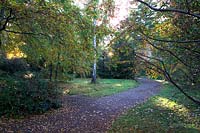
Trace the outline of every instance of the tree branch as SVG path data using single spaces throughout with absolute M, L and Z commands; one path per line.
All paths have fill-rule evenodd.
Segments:
M 190 9 L 190 2 L 187 0 L 185 0 L 185 3 L 187 7 L 188 12 L 189 14 L 191 10 Z
M 160 42 L 173 43 L 200 43 L 200 40 L 172 40 L 160 39 L 151 37 L 145 34 L 141 31 L 140 32 L 141 34 L 147 38 L 151 40 L 152 40 Z M 184 49 L 183 48 L 191 51 L 199 55 L 200 55 L 200 52 L 196 50 L 189 48 L 183 45 L 177 47 Z
M 195 104 L 200 105 L 200 101 L 199 100 L 194 98 L 185 92 L 182 88 L 183 87 L 181 87 L 176 83 L 175 82 L 170 75 L 167 70 L 163 61 L 159 59 L 155 58 L 151 58 L 151 57 L 140 54 L 136 54 L 137 58 L 138 57 L 147 63 L 155 67 L 161 72 L 162 72 L 165 77 L 166 77 L 169 82 L 170 82 L 181 92 L 189 99 L 195 103 Z M 144 57 L 158 61 L 162 64 L 162 67 L 160 67 L 151 62 L 146 60 L 142 57 L 140 56 L 144 56 Z
M 7 23 L 8 23 L 11 18 L 12 14 L 12 9 L 10 8 L 9 16 L 6 18 L 5 23 L 1 26 L 0 27 L 0 31 L 7 29 L 6 28 Z
M 200 39 L 196 40 L 170 40 L 164 39 L 154 38 L 147 35 L 142 32 L 140 33 L 149 39 L 156 41 L 164 42 L 173 43 L 200 43 Z
M 14 31 L 5 29 L 4 31 L 12 33 L 19 34 L 32 35 L 41 35 L 49 37 L 49 36 L 43 33 L 40 33 L 28 32 Z
M 174 57 L 184 65 L 187 67 L 191 67 L 189 66 L 187 66 L 189 65 L 182 60 L 174 53 L 171 51 L 167 49 L 162 48 L 155 45 L 151 42 L 150 41 L 145 39 L 150 45 L 159 50 L 167 52 Z
M 146 40 L 148 43 L 156 49 L 162 51 L 166 52 L 173 56 L 175 58 L 182 64 L 188 68 L 191 69 L 191 66 L 190 66 L 179 57 L 177 56 L 179 55 L 177 55 L 168 49 L 160 47 L 159 47 L 155 45 L 151 42 L 148 40 Z M 187 76 L 188 79 L 193 82 L 193 81 L 190 76 L 185 73 L 184 72 L 185 76 Z
M 184 14 L 195 17 L 199 19 L 200 19 L 200 15 L 199 14 L 195 14 L 184 10 L 171 8 L 167 9 L 164 9 L 156 8 L 152 6 L 146 2 L 145 2 L 141 0 L 135 0 L 143 4 L 151 9 L 155 11 L 164 12 L 174 12 Z

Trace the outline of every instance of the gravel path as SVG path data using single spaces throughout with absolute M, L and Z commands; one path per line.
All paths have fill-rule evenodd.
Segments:
M 38 115 L 29 117 L 22 120 L 0 120 L 0 132 L 22 132 L 30 133 L 32 132 L 37 133 L 52 132 L 50 133 L 65 132 L 73 132 L 77 133 L 78 132 L 82 133 L 85 132 L 89 133 L 104 132 L 108 130 L 111 125 L 113 120 L 115 120 L 118 116 L 122 114 L 130 108 L 136 105 L 145 101 L 150 97 L 158 93 L 161 87 L 160 83 L 151 80 L 145 79 L 139 79 L 140 85 L 136 88 L 123 92 L 109 96 L 98 98 L 91 98 L 77 95 L 64 97 L 64 106 L 57 110 L 51 111 L 42 115 Z

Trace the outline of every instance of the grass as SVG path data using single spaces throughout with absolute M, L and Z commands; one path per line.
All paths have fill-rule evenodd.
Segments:
M 125 114 L 121 116 L 113 123 L 112 127 L 109 132 L 158 132 L 156 133 L 164 132 L 168 132 L 195 133 L 199 133 L 200 131 L 200 108 L 196 105 L 195 105 L 184 96 L 177 90 L 171 86 L 169 85 L 164 85 L 164 89 L 160 92 L 160 94 L 156 96 L 151 98 L 146 102 L 142 105 L 138 105 L 138 106 L 132 109 L 131 109 Z M 192 93 L 194 94 L 198 97 L 200 97 L 200 93 L 199 90 L 196 90 L 196 93 Z
M 68 93 L 72 95 L 77 94 L 85 95 L 93 97 L 98 97 L 110 95 L 124 91 L 134 87 L 138 86 L 138 84 L 137 82 L 133 80 L 115 79 L 98 79 L 98 83 L 96 84 L 91 84 L 90 81 L 91 83 L 90 79 L 76 79 L 63 86 L 65 86 L 64 93 Z

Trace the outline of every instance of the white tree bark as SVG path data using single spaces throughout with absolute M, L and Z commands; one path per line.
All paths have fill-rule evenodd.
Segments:
M 92 78 L 91 83 L 96 83 L 96 61 L 97 63 L 96 56 L 96 47 L 97 49 L 96 40 L 96 20 L 94 17 L 93 21 L 94 31 L 93 41 L 94 53 L 94 60 L 93 67 Z

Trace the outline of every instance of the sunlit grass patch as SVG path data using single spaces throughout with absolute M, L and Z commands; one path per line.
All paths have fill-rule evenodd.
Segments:
M 200 132 L 200 107 L 194 104 L 190 101 L 182 94 L 175 88 L 172 87 L 168 85 L 164 85 L 164 88 L 159 95 L 155 96 L 151 98 L 145 103 L 134 108 L 130 110 L 124 115 L 120 116 L 113 124 L 112 129 L 111 127 L 110 132 L 187 132 L 196 133 Z M 195 93 L 195 95 L 200 95 L 200 93 Z
M 174 113 L 177 113 L 178 116 L 180 114 L 185 115 L 189 113 L 189 109 L 183 105 L 176 102 L 177 101 L 170 100 L 170 99 L 158 96 L 157 96 L 153 99 L 155 99 L 154 102 L 155 100 L 155 105 L 160 107 L 163 108 L 168 109 L 173 111 L 177 111 Z
M 134 87 L 138 86 L 138 84 L 137 82 L 133 80 L 117 79 L 98 79 L 98 80 L 97 84 L 93 84 L 89 83 L 92 81 L 89 79 L 76 79 L 64 85 L 64 93 L 67 94 L 71 94 L 71 95 L 75 94 L 79 94 L 91 96 L 95 97 L 111 95 L 117 93 L 127 90 Z

